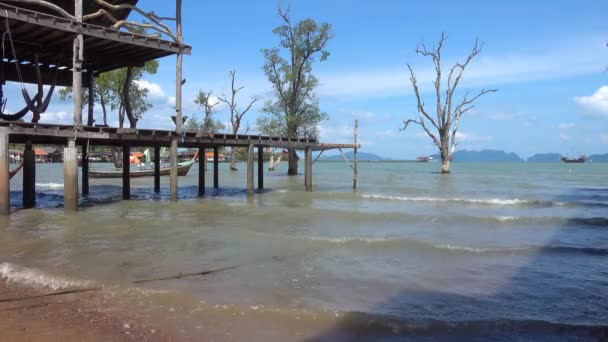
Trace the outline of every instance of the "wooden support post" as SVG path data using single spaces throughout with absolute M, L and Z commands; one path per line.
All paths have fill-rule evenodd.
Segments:
M 308 147 L 305 151 L 305 181 L 306 191 L 308 192 L 312 192 L 312 161 L 313 163 L 312 154 L 312 148 Z
M 28 141 L 25 146 L 25 149 L 23 155 L 23 175 L 22 182 L 23 196 L 22 200 L 24 209 L 29 209 L 35 207 L 36 197 L 35 186 L 36 170 L 35 172 L 36 167 L 35 152 L 33 149 L 31 142 Z
M 89 69 L 87 74 L 89 83 L 88 86 L 88 109 L 87 122 L 87 126 L 93 126 L 94 124 L 94 98 L 95 92 L 94 94 L 95 79 L 93 71 Z
M 82 125 L 82 105 L 83 101 L 82 94 L 82 74 L 84 42 L 83 34 L 77 34 L 73 43 L 73 82 L 72 87 L 73 107 L 73 124 L 76 128 L 80 128 Z M 82 22 L 83 16 L 83 0 L 74 0 L 75 8 L 75 20 L 78 22 Z
M 354 158 L 353 177 L 353 188 L 356 192 L 357 188 L 358 176 L 358 120 L 355 120 L 354 142 L 355 146 L 354 151 Z
M 199 169 L 198 174 L 198 193 L 199 197 L 204 197 L 205 195 L 205 186 L 206 188 L 205 179 L 205 159 L 206 161 L 205 154 L 206 148 L 204 147 L 200 147 L 199 150 L 199 161 L 198 165 Z
M 122 169 L 123 191 L 123 200 L 128 200 L 131 198 L 130 189 L 130 145 L 124 144 L 122 151 Z
M 177 55 L 176 68 L 176 113 L 176 132 L 181 135 L 183 122 L 182 121 L 182 97 L 183 77 L 182 73 L 183 67 L 183 55 L 181 51 L 183 43 L 182 22 L 182 0 L 176 0 L 176 35 L 180 49 L 180 51 Z M 177 198 L 177 191 L 176 193 L 176 200 Z
M 258 188 L 261 192 L 264 188 L 264 155 L 263 150 L 264 150 L 262 146 L 259 146 L 258 149 Z
M 10 211 L 10 169 L 9 146 L 9 128 L 0 127 L 0 215 L 4 216 L 9 215 Z
M 254 192 L 254 145 L 250 144 L 248 148 L 247 170 L 247 195 L 249 196 L 253 196 Z
M 172 201 L 178 201 L 178 171 L 177 152 L 178 142 L 175 138 L 171 141 L 170 154 L 170 196 Z
M 82 145 L 82 158 L 81 156 L 82 167 L 81 172 L 82 172 L 81 176 L 82 180 L 82 195 L 84 196 L 88 196 L 89 194 L 89 164 L 88 147 L 88 143 L 84 145 Z
M 154 147 L 154 192 L 156 193 L 160 193 L 160 168 L 161 160 L 160 151 L 160 147 L 156 146 L 158 147 Z
M 78 211 L 78 153 L 74 139 L 68 139 L 68 147 L 64 149 L 64 207 L 66 211 Z
M 218 146 L 214 146 L 214 151 L 213 149 L 214 154 L 213 158 L 214 162 L 214 187 L 215 189 L 219 189 L 219 148 Z

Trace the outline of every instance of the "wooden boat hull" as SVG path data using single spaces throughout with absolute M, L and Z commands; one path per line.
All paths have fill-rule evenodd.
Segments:
M 108 171 L 101 171 L 89 170 L 89 178 L 122 178 L 122 170 Z M 131 170 L 130 174 L 130 178 L 150 177 L 154 177 L 154 170 L 153 169 L 149 170 L 140 170 L 142 171 L 135 170 Z M 178 166 L 178 176 L 187 176 L 188 173 L 193 164 L 193 163 L 189 164 L 183 165 Z M 170 176 L 170 168 L 166 167 L 160 169 L 160 176 Z

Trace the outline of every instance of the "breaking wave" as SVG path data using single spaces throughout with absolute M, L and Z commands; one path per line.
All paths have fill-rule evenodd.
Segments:
M 36 183 L 36 187 L 38 188 L 49 189 L 62 189 L 64 188 L 64 184 L 62 183 Z
M 558 245 L 536 246 L 508 247 L 492 247 L 482 248 L 449 244 L 435 244 L 417 240 L 395 237 L 299 237 L 302 239 L 307 239 L 313 241 L 356 247 L 399 248 L 411 247 L 410 248 L 428 249 L 447 252 L 475 254 L 504 254 L 549 253 L 576 254 L 582 254 L 596 256 L 608 256 L 608 248 L 567 246 Z

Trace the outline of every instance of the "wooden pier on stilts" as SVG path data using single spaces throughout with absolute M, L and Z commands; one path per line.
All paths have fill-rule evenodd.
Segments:
M 255 152 L 257 146 L 257 190 L 264 190 L 264 174 L 263 151 L 267 148 L 303 150 L 305 157 L 305 191 L 313 191 L 313 151 L 357 149 L 359 144 L 327 144 L 308 138 L 295 139 L 257 135 L 205 134 L 183 130 L 182 109 L 182 60 L 184 54 L 191 54 L 191 47 L 183 43 L 181 24 L 181 0 L 176 0 L 176 33 L 171 32 L 166 25 L 160 24 L 161 32 L 171 40 L 119 30 L 120 26 L 137 4 L 137 0 L 87 2 L 83 7 L 83 0 L 45 0 L 26 2 L 11 0 L 0 0 L 0 29 L 4 28 L 10 42 L 11 58 L 0 60 L 0 97 L 3 97 L 2 86 L 8 81 L 38 85 L 38 93 L 31 98 L 24 89 L 23 95 L 27 106 L 20 112 L 13 114 L 0 113 L 0 215 L 8 215 L 10 211 L 10 181 L 9 144 L 21 144 L 25 146 L 23 172 L 23 208 L 35 207 L 35 190 L 36 168 L 33 145 L 64 145 L 64 206 L 67 211 L 77 211 L 79 202 L 78 145 L 82 151 L 82 196 L 89 194 L 89 177 L 88 150 L 94 146 L 112 146 L 123 150 L 123 199 L 127 200 L 131 198 L 130 186 L 129 155 L 133 147 L 151 147 L 154 152 L 154 192 L 160 192 L 160 148 L 168 148 L 170 152 L 170 196 L 175 202 L 179 197 L 177 148 L 198 148 L 200 158 L 198 195 L 205 196 L 205 149 L 213 149 L 213 187 L 219 188 L 219 149 L 225 147 L 243 147 L 248 149 L 246 185 L 248 196 L 254 196 Z M 129 66 L 141 66 L 147 61 L 176 54 L 176 110 L 174 114 L 175 130 L 166 130 L 100 127 L 93 126 L 93 97 L 89 97 L 87 121 L 83 124 L 83 87 L 93 89 L 95 77 L 101 73 Z M 42 124 L 38 121 L 48 105 L 42 93 L 47 89 L 49 99 L 55 86 L 71 86 L 73 90 L 73 125 Z M 33 115 L 32 122 L 24 123 L 23 119 L 30 111 Z M 152 22 L 157 25 L 161 18 L 150 12 Z M 110 16 L 97 13 L 108 12 Z

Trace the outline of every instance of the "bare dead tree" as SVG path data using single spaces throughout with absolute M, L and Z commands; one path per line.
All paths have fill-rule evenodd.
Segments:
M 472 50 L 464 62 L 458 62 L 450 68 L 447 79 L 447 85 L 445 89 L 445 97 L 443 99 L 441 54 L 447 37 L 443 32 L 438 43 L 429 50 L 423 42 L 417 45 L 416 53 L 433 59 L 436 77 L 434 81 L 436 104 L 436 116 L 428 112 L 421 95 L 416 75 L 411 65 L 407 63 L 410 74 L 410 78 L 417 101 L 417 114 L 415 119 L 404 120 L 403 131 L 412 123 L 419 125 L 432 140 L 439 150 L 442 162 L 441 173 L 446 174 L 451 173 L 451 164 L 457 145 L 457 133 L 462 115 L 473 109 L 475 101 L 484 95 L 498 91 L 497 89 L 483 89 L 474 95 L 467 91 L 458 103 L 453 100 L 466 68 L 472 60 L 481 53 L 483 45 L 476 41 Z
M 235 86 L 236 72 L 234 69 L 228 73 L 231 80 L 231 92 L 229 97 L 222 93 L 222 97 L 217 98 L 228 106 L 230 113 L 230 119 L 232 131 L 232 134 L 237 134 L 241 126 L 242 119 L 257 101 L 257 99 L 251 100 L 244 110 L 239 108 L 236 99 L 239 92 L 244 89 L 244 86 L 239 87 Z M 236 164 L 236 148 L 231 148 L 231 158 L 230 171 L 237 171 Z M 249 131 L 249 125 L 246 130 Z

